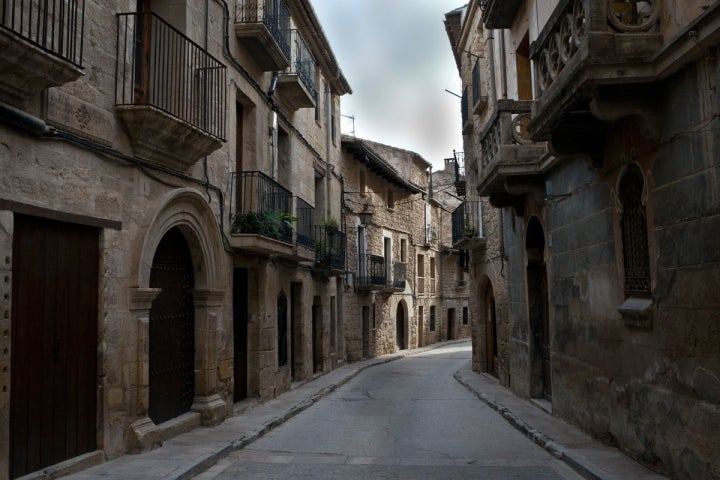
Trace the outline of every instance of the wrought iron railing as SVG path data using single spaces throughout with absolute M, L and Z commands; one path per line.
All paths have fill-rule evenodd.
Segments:
M 292 50 L 291 62 L 287 72 L 291 74 L 296 74 L 314 99 L 317 95 L 317 89 L 315 81 L 316 77 L 316 62 L 305 41 L 298 30 L 292 30 L 291 42 Z
M 296 214 L 297 218 L 296 227 L 296 243 L 311 249 L 315 248 L 315 242 L 313 228 L 314 212 L 314 208 L 309 204 L 299 197 L 296 197 Z
M 372 286 L 381 288 L 386 286 L 387 276 L 385 265 L 385 258 L 382 256 L 367 254 L 360 254 L 358 257 L 358 266 L 357 285 L 367 287 Z
M 398 289 L 404 290 L 406 286 L 407 263 L 393 263 L 393 272 L 392 287 Z
M 118 14 L 116 85 L 116 102 L 118 106 L 145 105 L 157 108 L 219 139 L 225 139 L 225 101 L 226 67 L 202 48 L 155 14 L 148 12 Z
M 234 200 L 231 210 L 231 233 L 253 234 L 260 235 L 291 243 L 293 236 L 293 224 L 297 219 L 292 213 L 292 196 L 291 192 L 261 172 L 254 171 L 250 172 L 233 172 L 234 179 L 232 196 Z
M 60 57 L 82 68 L 85 0 L 0 0 L 0 28 L 11 31 L 50 54 Z
M 236 23 L 263 23 L 272 36 L 287 59 L 291 59 L 290 20 L 290 13 L 285 0 L 237 0 L 235 9 L 236 19 Z
M 483 238 L 483 232 L 481 202 L 480 200 L 468 200 L 459 205 L 452 213 L 452 241 L 454 245 L 466 239 Z
M 323 225 L 315 226 L 315 243 L 316 261 L 323 266 L 342 271 L 345 267 L 346 247 L 346 234 L 334 228 Z

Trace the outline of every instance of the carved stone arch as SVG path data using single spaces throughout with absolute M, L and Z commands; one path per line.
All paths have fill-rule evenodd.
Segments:
M 178 189 L 167 194 L 161 202 L 161 206 L 145 224 L 144 235 L 138 236 L 139 246 L 133 250 L 140 257 L 131 264 L 131 277 L 138 288 L 148 288 L 153 258 L 159 242 L 171 228 L 178 227 L 186 238 L 192 254 L 196 289 L 224 290 L 226 272 L 224 250 L 219 228 L 214 215 L 203 195 L 192 189 Z
M 219 345 L 214 344 L 219 340 L 217 333 L 223 329 L 222 313 L 225 291 L 226 262 L 222 239 L 214 214 L 201 194 L 191 189 L 179 189 L 168 193 L 159 202 L 160 207 L 146 218 L 136 240 L 131 266 L 130 310 L 136 325 L 136 373 L 131 386 L 136 391 L 136 401 L 133 409 L 137 419 L 130 427 L 128 434 L 130 451 L 143 451 L 159 446 L 168 435 L 177 434 L 196 426 L 199 420 L 204 425 L 213 425 L 222 421 L 227 414 L 226 404 L 220 395 L 217 373 L 219 368 Z M 195 314 L 195 391 L 191 411 L 197 413 L 178 417 L 179 424 L 172 427 L 172 433 L 168 433 L 166 424 L 155 425 L 148 415 L 149 393 L 149 334 L 150 312 L 154 299 L 160 293 L 159 289 L 149 288 L 152 265 L 159 243 L 172 228 L 180 230 L 189 247 L 194 274 L 194 286 L 193 291 Z

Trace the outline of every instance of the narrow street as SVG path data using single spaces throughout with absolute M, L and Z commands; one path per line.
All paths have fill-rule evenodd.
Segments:
M 471 353 L 470 342 L 449 345 L 368 369 L 324 399 L 244 449 L 235 452 L 195 478 L 201 480 L 259 478 L 266 479 L 323 478 L 364 479 L 372 478 L 397 479 L 435 478 L 500 480 L 505 479 L 568 480 L 581 478 L 568 467 L 526 438 L 453 378 L 453 373 L 468 365 Z

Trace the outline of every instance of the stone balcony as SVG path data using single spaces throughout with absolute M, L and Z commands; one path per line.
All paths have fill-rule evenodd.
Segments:
M 298 30 L 291 30 L 291 59 L 289 68 L 280 74 L 278 80 L 278 91 L 284 103 L 290 110 L 295 111 L 302 108 L 315 108 L 317 99 L 317 88 L 315 83 L 316 73 L 316 62 L 305 41 Z
M 605 98 L 614 96 L 620 91 L 627 91 L 628 87 L 652 81 L 656 76 L 651 59 L 664 47 L 659 21 L 661 4 L 660 0 L 648 0 L 643 2 L 608 0 L 561 0 L 531 47 L 530 54 L 535 68 L 536 96 L 528 129 L 533 140 L 553 140 L 553 146 L 561 153 L 574 148 L 564 148 L 566 143 L 582 140 L 585 144 L 602 135 L 602 128 L 592 120 L 594 104 L 600 105 Z M 653 102 L 639 89 L 629 95 L 635 103 Z
M 482 148 L 482 166 L 478 180 L 477 192 L 480 196 L 489 197 L 494 206 L 506 206 L 508 201 L 513 197 L 527 193 L 526 189 L 542 182 L 542 175 L 555 157 L 549 156 L 546 142 L 534 142 L 528 135 L 527 126 L 530 121 L 531 101 L 500 100 L 486 127 L 480 136 Z
M 485 9 L 483 17 L 483 21 L 487 29 L 499 29 L 510 28 L 512 25 L 518 10 L 522 4 L 522 0 L 481 0 L 481 4 Z
M 51 87 L 56 87 L 74 81 L 83 75 L 82 65 L 84 9 L 84 0 L 69 0 L 66 6 L 76 12 L 75 16 L 63 15 L 30 0 L 18 0 L 7 4 L 0 2 L 3 7 L 0 11 L 0 88 L 0 100 L 19 108 L 23 109 L 31 98 Z
M 282 0 L 238 0 L 235 5 L 235 33 L 240 43 L 244 45 L 263 71 L 281 71 L 287 69 L 290 65 L 291 52 L 290 27 L 290 14 L 286 2 Z

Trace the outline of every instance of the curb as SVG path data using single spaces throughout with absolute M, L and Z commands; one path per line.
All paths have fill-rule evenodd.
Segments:
M 593 465 L 589 465 L 572 452 L 543 433 L 531 427 L 505 406 L 495 401 L 492 397 L 474 390 L 467 382 L 463 380 L 459 371 L 453 375 L 453 378 L 465 387 L 482 401 L 495 410 L 509 423 L 518 430 L 557 459 L 561 460 L 569 466 L 580 475 L 589 480 L 610 480 L 605 477 L 601 476 L 593 471 Z

